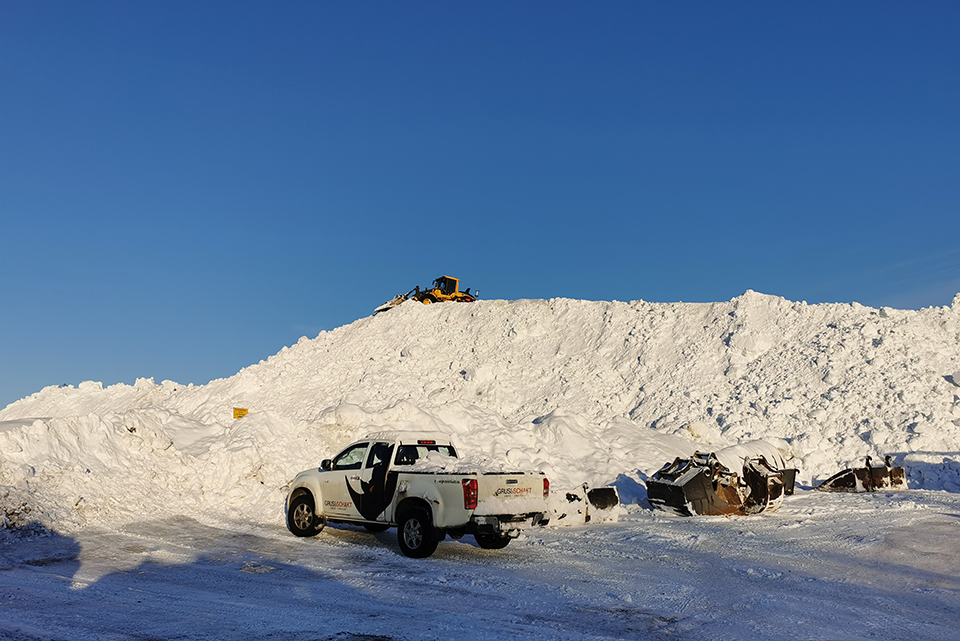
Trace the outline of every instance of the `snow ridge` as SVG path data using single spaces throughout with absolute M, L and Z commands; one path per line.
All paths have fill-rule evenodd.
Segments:
M 750 291 L 726 303 L 597 302 L 565 299 L 480 302 L 423 306 L 412 302 L 297 343 L 227 379 L 199 386 L 139 379 L 134 385 L 49 387 L 0 411 L 0 480 L 11 503 L 26 496 L 47 519 L 76 524 L 120 518 L 142 510 L 273 521 L 282 510 L 284 486 L 297 471 L 316 465 L 353 439 L 381 429 L 429 429 L 452 434 L 463 452 L 546 472 L 556 489 L 616 482 L 625 501 L 644 497 L 643 480 L 672 458 L 761 438 L 776 441 L 788 463 L 800 468 L 799 482 L 809 484 L 870 456 L 894 455 L 907 466 L 912 488 L 960 490 L 960 294 L 949 307 L 910 311 L 842 304 L 808 305 Z M 233 407 L 249 408 L 251 414 L 234 421 Z

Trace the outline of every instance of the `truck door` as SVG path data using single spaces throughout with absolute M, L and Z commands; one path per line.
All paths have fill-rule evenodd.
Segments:
M 370 447 L 365 464 L 360 475 L 358 493 L 354 492 L 351 485 L 351 493 L 361 515 L 364 519 L 372 521 L 387 521 L 385 511 L 392 501 L 396 488 L 396 474 L 392 475 L 392 479 L 388 477 L 388 471 L 394 449 L 393 443 L 373 442 Z
M 362 465 L 369 443 L 363 442 L 351 446 L 339 454 L 333 459 L 330 471 L 323 474 L 323 485 L 322 489 L 324 513 L 330 518 L 361 519 L 359 510 L 352 495 L 354 486 L 358 488 L 361 480 Z

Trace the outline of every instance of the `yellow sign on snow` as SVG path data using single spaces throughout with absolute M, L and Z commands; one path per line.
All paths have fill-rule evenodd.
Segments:
M 248 414 L 249 410 L 244 408 L 237 408 L 233 408 L 233 413 L 234 419 L 238 419 Z

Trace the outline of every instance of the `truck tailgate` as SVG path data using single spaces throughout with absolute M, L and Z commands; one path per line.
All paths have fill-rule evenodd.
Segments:
M 519 473 L 486 473 L 478 475 L 478 504 L 474 514 L 479 515 L 512 515 L 517 516 L 547 512 L 547 507 L 544 498 L 544 476 L 539 474 Z

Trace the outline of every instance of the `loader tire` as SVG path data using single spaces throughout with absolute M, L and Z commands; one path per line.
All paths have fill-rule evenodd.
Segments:
M 427 296 L 429 297 L 424 297 L 421 302 L 426 305 L 436 302 L 436 300 L 432 297 Z

